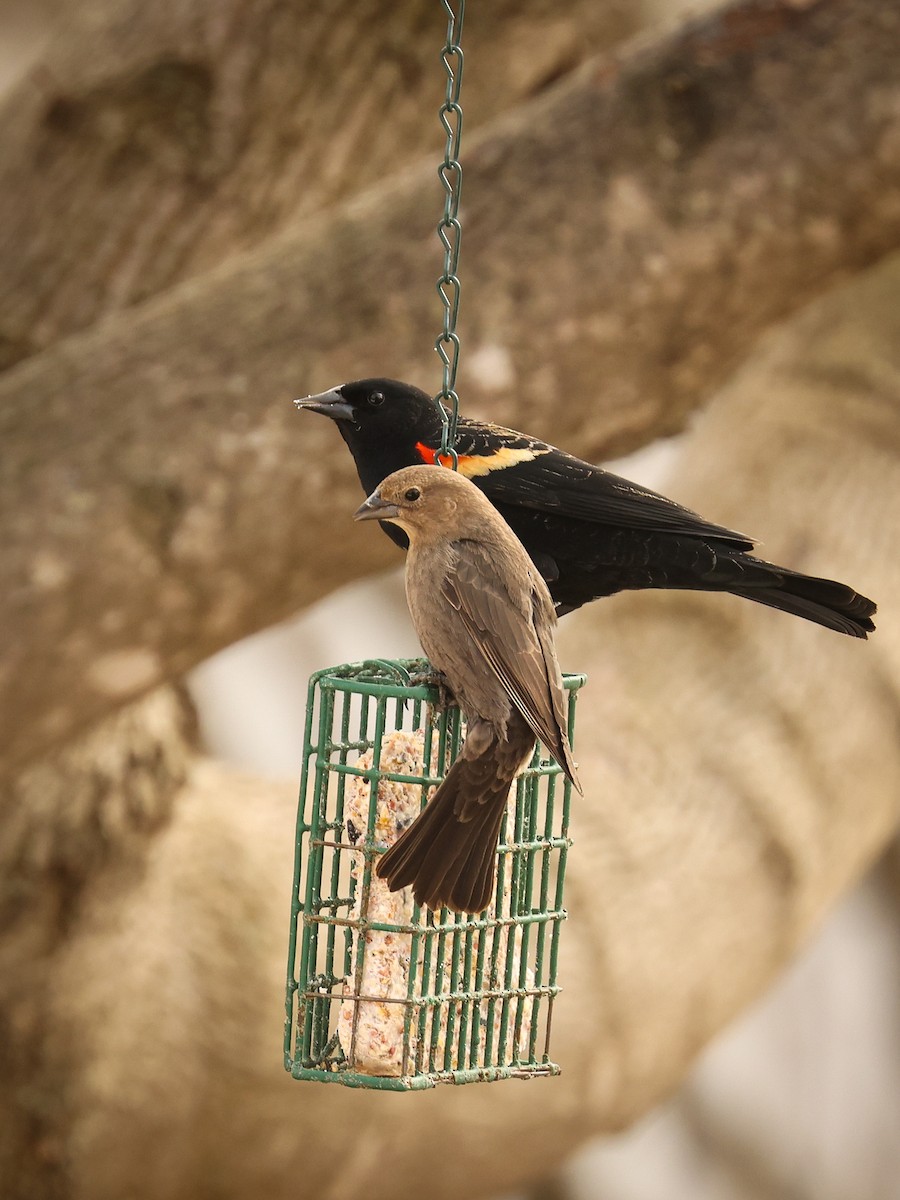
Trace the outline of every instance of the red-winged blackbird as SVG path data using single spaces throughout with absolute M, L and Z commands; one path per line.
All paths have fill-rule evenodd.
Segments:
M 376 871 L 394 891 L 411 884 L 417 901 L 434 909 L 444 905 L 461 912 L 480 912 L 490 903 L 498 837 L 511 783 L 539 737 L 580 792 L 566 730 L 566 704 L 554 644 L 556 617 L 548 588 L 509 528 L 476 487 L 459 474 L 429 465 L 404 469 L 386 478 L 355 514 L 357 519 L 383 519 L 400 527 L 408 535 L 410 547 L 406 562 L 406 592 L 412 619 L 429 661 L 443 676 L 467 718 L 466 737 L 459 755 L 422 813 L 381 858 Z
M 592 600 L 623 590 L 652 588 L 728 592 L 802 617 L 836 631 L 864 639 L 874 628 L 875 604 L 843 583 L 796 573 L 749 555 L 754 543 L 746 536 L 711 523 L 673 501 L 525 434 L 461 417 L 455 445 L 459 471 L 478 485 L 516 533 L 547 583 L 560 616 Z M 353 456 L 366 494 L 391 473 L 408 465 L 436 463 L 443 428 L 436 405 L 427 394 L 409 385 L 386 379 L 366 379 L 294 403 L 334 419 Z M 407 545 L 403 534 L 387 525 L 384 530 L 401 546 Z

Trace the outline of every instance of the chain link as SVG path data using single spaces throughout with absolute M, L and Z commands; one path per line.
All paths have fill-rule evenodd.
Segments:
M 457 454 L 453 448 L 458 417 L 459 399 L 455 389 L 460 343 L 456 328 L 460 299 L 460 282 L 457 274 L 461 236 L 459 209 L 462 180 L 462 169 L 459 159 L 463 114 L 459 101 L 464 61 L 460 42 L 466 0 L 441 0 L 448 19 L 447 37 L 441 56 L 447 75 L 446 99 L 439 112 L 439 119 L 446 133 L 445 156 L 437 171 L 445 192 L 444 214 L 438 226 L 438 235 L 444 250 L 444 268 L 436 286 L 444 309 L 443 330 L 436 340 L 435 349 L 442 362 L 443 376 L 442 389 L 434 399 L 441 413 L 442 427 L 441 454 L 449 457 L 455 470 L 458 464 Z

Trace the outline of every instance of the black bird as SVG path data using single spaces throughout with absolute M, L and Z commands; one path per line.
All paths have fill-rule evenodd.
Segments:
M 493 890 L 498 835 L 512 782 L 539 737 L 577 789 L 581 790 L 566 731 L 566 702 L 554 642 L 557 619 L 548 589 L 522 546 L 482 493 L 459 473 L 421 465 L 389 475 L 358 510 L 355 519 L 383 519 L 401 527 L 411 539 L 406 562 L 406 590 L 411 617 L 429 661 L 441 673 L 466 716 L 466 737 L 459 755 L 423 811 L 379 861 L 376 870 L 393 891 L 411 885 L 418 903 L 476 913 L 487 907 Z
M 559 616 L 592 600 L 624 590 L 652 588 L 726 592 L 805 618 L 833 630 L 864 639 L 874 628 L 875 603 L 843 583 L 793 572 L 750 555 L 754 543 L 744 535 L 712 523 L 667 498 L 523 433 L 460 417 L 455 445 L 459 471 L 480 487 L 520 539 L 548 585 Z M 332 417 L 352 453 L 364 491 L 370 494 L 386 476 L 407 466 L 438 463 L 443 424 L 433 399 L 413 386 L 393 380 L 376 378 L 346 383 L 322 394 L 295 401 L 296 406 Z M 396 544 L 406 547 L 408 541 L 400 529 L 382 526 Z

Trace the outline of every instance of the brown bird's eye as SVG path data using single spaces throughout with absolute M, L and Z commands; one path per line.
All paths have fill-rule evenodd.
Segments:
M 406 490 L 404 495 L 406 500 L 410 502 L 417 501 L 420 497 L 421 493 L 418 488 L 413 487 Z
M 384 397 L 383 393 L 377 391 L 370 394 L 368 398 L 368 403 L 370 407 L 378 407 L 384 403 Z

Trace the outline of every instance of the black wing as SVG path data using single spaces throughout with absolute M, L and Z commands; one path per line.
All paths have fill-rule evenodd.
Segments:
M 461 470 L 476 482 L 492 501 L 612 526 L 711 538 L 725 542 L 739 550 L 751 550 L 754 542 L 745 535 L 707 521 L 694 512 L 657 493 L 531 437 L 501 427 L 462 420 L 459 427 L 458 450 Z

